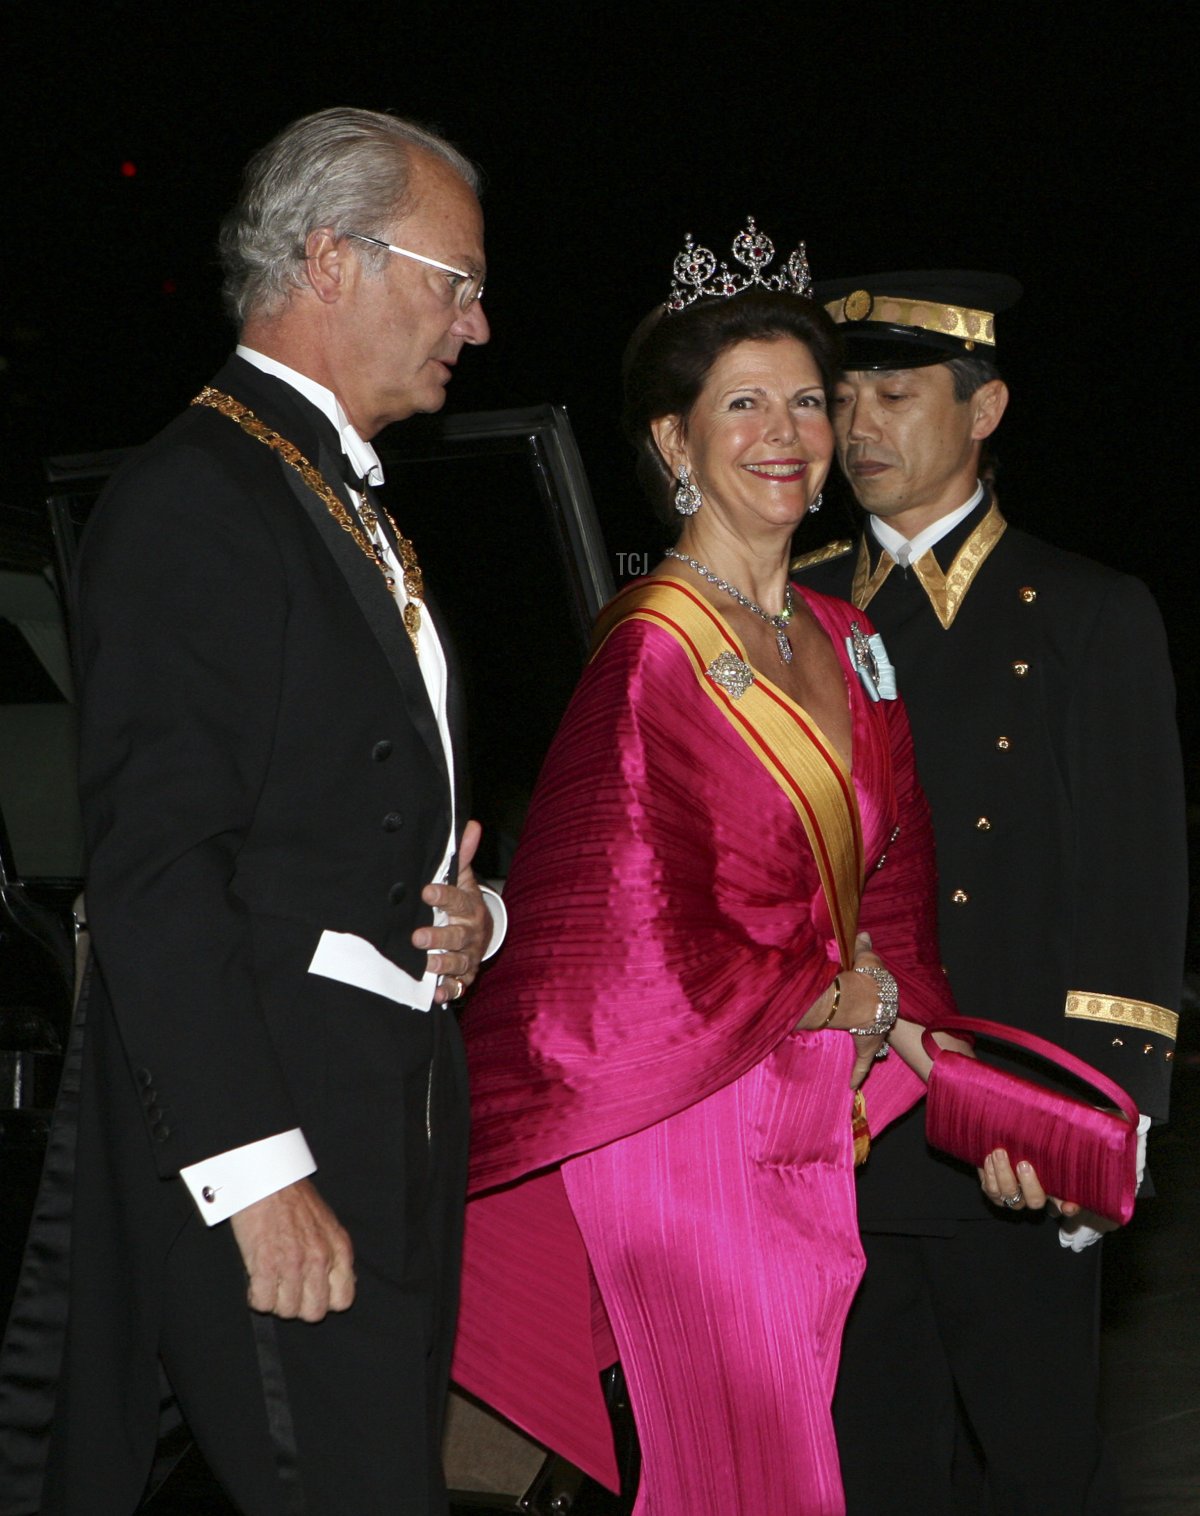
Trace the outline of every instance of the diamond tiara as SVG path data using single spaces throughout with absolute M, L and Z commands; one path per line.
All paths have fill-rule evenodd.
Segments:
M 754 217 L 749 216 L 745 227 L 732 241 L 733 258 L 749 271 L 748 276 L 731 270 L 724 261 L 719 263 L 709 248 L 695 245 L 691 232 L 686 236 L 684 249 L 674 260 L 672 286 L 664 308 L 669 312 L 679 312 L 701 297 L 727 298 L 754 287 L 809 297 L 812 283 L 805 245 L 802 241 L 780 269 L 770 275 L 765 272 L 775 256 L 775 246 L 768 236 L 757 229 Z

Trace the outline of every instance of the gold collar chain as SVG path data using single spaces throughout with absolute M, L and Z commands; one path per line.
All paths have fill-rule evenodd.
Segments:
M 389 592 L 395 597 L 396 584 L 379 547 L 371 541 L 318 469 L 306 459 L 296 446 L 264 423 L 248 408 L 229 395 L 207 385 L 190 404 L 208 407 L 233 420 L 245 433 L 277 452 L 286 464 L 295 470 L 309 489 L 318 496 L 334 519 L 353 539 L 362 551 L 381 571 Z M 402 535 L 390 513 L 381 507 L 394 535 L 401 564 L 407 601 L 402 610 L 403 623 L 413 647 L 417 652 L 421 615 L 420 602 L 424 599 L 423 577 L 412 543 Z M 364 516 L 373 530 L 377 519 L 363 492 Z

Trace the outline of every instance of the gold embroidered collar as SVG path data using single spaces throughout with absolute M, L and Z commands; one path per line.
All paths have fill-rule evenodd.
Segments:
M 942 571 L 931 548 L 910 566 L 925 590 L 943 629 L 950 627 L 973 580 L 1005 531 L 1007 524 L 994 499 L 987 512 L 961 546 L 946 572 Z M 860 541 L 859 555 L 852 586 L 852 599 L 857 608 L 865 610 L 896 564 L 889 553 L 883 551 L 873 573 L 870 564 L 870 555 L 865 533 Z

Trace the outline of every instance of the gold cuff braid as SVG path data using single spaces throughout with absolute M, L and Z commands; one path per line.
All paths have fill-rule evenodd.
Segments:
M 1153 1032 L 1172 1041 L 1176 1040 L 1179 1017 L 1177 1013 L 1152 1003 L 1116 998 L 1083 991 L 1070 991 L 1067 996 L 1064 1014 L 1066 1018 L 1090 1020 Z

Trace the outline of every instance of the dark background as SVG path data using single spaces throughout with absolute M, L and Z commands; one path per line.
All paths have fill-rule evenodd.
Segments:
M 247 156 L 292 118 L 336 103 L 391 109 L 439 128 L 485 169 L 492 344 L 459 365 L 448 402 L 457 411 L 552 401 L 569 407 L 613 557 L 656 548 L 618 429 L 620 351 L 636 320 L 667 292 L 670 264 L 689 229 L 721 256 L 751 211 L 785 254 L 803 236 L 817 278 L 890 269 L 966 266 L 1010 272 L 1026 285 L 1025 299 L 999 322 L 999 357 L 1014 396 L 997 440 L 999 497 L 1012 522 L 1144 577 L 1158 598 L 1170 633 L 1195 812 L 1200 719 L 1196 474 L 1194 154 L 1197 38 L 1191 3 L 1100 7 L 1099 0 L 760 3 L 615 5 L 243 0 L 0 0 L 0 505 L 37 505 L 43 456 L 127 445 L 147 438 L 197 392 L 233 343 L 219 303 L 214 238 Z M 1156 1148 L 1161 1199 L 1139 1228 L 1108 1243 L 1111 1411 L 1125 1468 L 1145 1468 L 1160 1509 L 1184 1509 L 1196 1491 L 1193 1441 L 1162 1438 L 1163 1424 L 1194 1404 L 1193 1264 L 1197 1212 L 1188 1110 L 1198 1055 L 1182 1047 L 1175 1120 Z M 449 521 L 465 572 L 488 573 L 476 521 L 503 506 L 466 488 Z M 832 500 L 797 546 L 845 534 L 849 521 Z M 216 1509 L 206 1484 L 193 1508 Z
M 804 236 L 816 277 L 910 267 L 984 267 L 1016 274 L 1027 296 L 999 325 L 999 355 L 1015 396 L 998 438 L 999 494 L 1010 520 L 1145 577 L 1163 605 L 1175 657 L 1187 746 L 1197 752 L 1195 561 L 1194 234 L 1190 233 L 1196 37 L 1190 5 L 1152 3 L 1105 13 L 1087 4 L 727 4 L 702 14 L 695 5 L 382 4 L 178 3 L 0 3 L 0 59 L 7 218 L 0 241 L 0 502 L 37 499 L 41 456 L 129 444 L 146 438 L 196 392 L 233 341 L 218 302 L 214 236 L 248 154 L 291 118 L 334 103 L 394 109 L 440 128 L 485 169 L 492 344 L 459 366 L 449 404 L 459 410 L 550 401 L 569 406 L 613 556 L 656 546 L 616 427 L 621 346 L 637 319 L 666 292 L 671 260 L 689 229 L 722 256 L 749 211 L 786 252 Z M 801 532 L 800 547 L 847 530 L 834 505 Z M 463 566 L 470 564 L 470 514 L 488 503 L 462 501 Z

